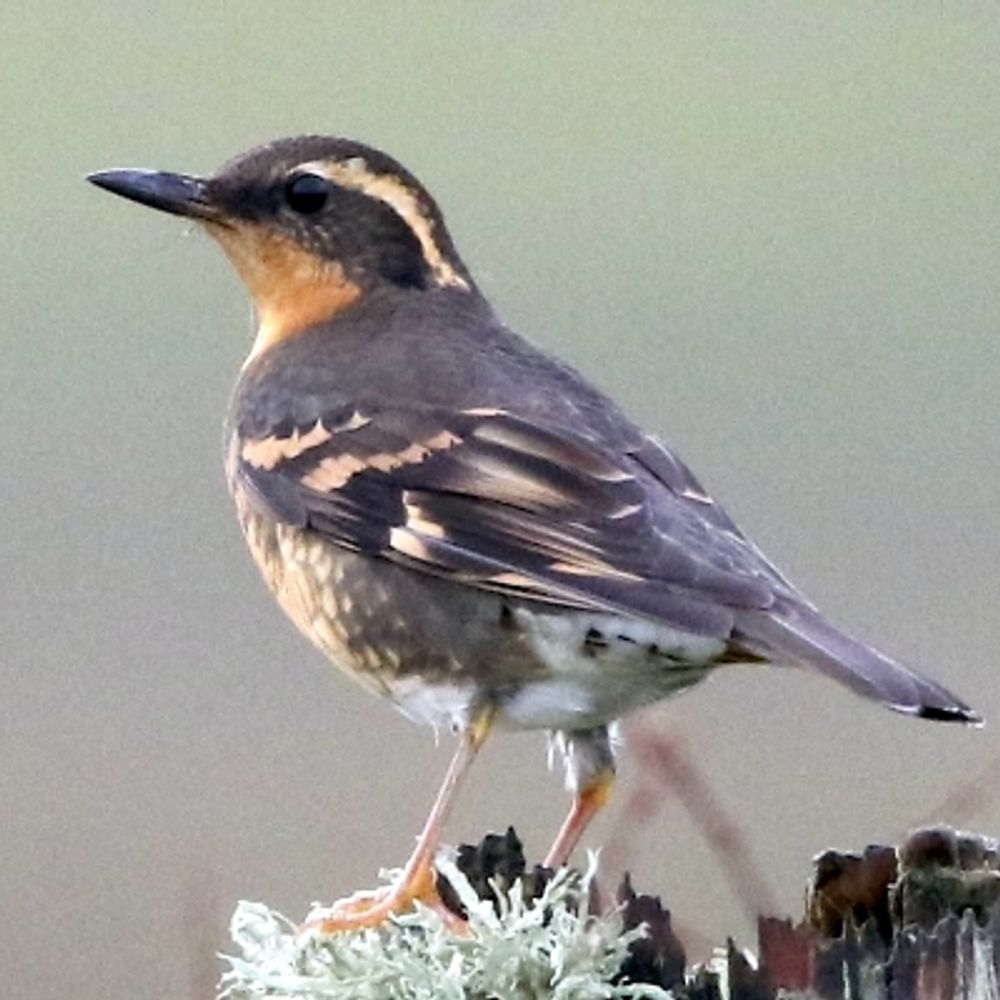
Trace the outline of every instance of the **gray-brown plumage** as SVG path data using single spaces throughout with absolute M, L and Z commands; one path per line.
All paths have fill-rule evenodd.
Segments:
M 551 729 L 563 734 L 572 785 L 581 793 L 613 768 L 606 726 L 625 712 L 689 686 L 722 663 L 775 661 L 809 666 L 896 710 L 935 719 L 976 722 L 975 713 L 941 686 L 837 630 L 746 538 L 673 453 L 639 428 L 577 372 L 534 348 L 501 323 L 458 257 L 436 205 L 414 177 L 385 155 L 349 140 L 307 137 L 278 142 L 243 155 L 208 180 L 148 172 L 112 171 L 93 176 L 95 183 L 140 202 L 200 220 L 225 249 L 255 297 L 261 322 L 257 340 L 237 386 L 230 415 L 228 473 L 250 549 L 287 614 L 334 662 L 417 718 L 464 729 L 485 712 L 514 727 Z M 580 830 L 560 835 L 565 850 Z

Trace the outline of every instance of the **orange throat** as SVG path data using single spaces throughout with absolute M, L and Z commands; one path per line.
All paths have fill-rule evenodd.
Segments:
M 274 345 L 306 329 L 330 318 L 357 300 L 361 293 L 360 287 L 349 279 L 339 263 L 311 254 L 288 238 L 251 223 L 240 223 L 235 225 L 207 225 L 206 229 L 220 244 L 249 290 L 258 313 L 258 331 L 245 365 Z

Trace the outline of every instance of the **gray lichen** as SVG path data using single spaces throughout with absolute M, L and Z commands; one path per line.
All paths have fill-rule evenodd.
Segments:
M 568 870 L 557 873 L 537 899 L 526 902 L 520 882 L 497 896 L 500 905 L 481 899 L 452 860 L 439 858 L 437 867 L 456 892 L 468 915 L 470 934 L 461 938 L 446 928 L 435 911 L 422 906 L 375 929 L 328 936 L 298 933 L 293 923 L 259 903 L 240 902 L 230 924 L 238 955 L 224 956 L 230 967 L 222 981 L 222 999 L 237 1000 L 265 997 L 352 1000 L 538 1000 L 668 999 L 672 995 L 656 986 L 615 982 L 632 942 L 645 933 L 642 927 L 624 932 L 620 912 L 598 917 L 589 916 L 579 900 L 586 899 L 597 861 L 593 857 L 583 876 Z

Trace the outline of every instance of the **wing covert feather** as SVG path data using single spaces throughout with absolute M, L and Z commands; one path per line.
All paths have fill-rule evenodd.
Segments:
M 770 607 L 779 578 L 674 457 L 650 438 L 639 437 L 634 450 L 618 455 L 573 430 L 530 422 L 501 409 L 367 409 L 363 405 L 335 407 L 306 422 L 277 421 L 238 434 L 233 472 L 251 501 L 271 517 L 316 531 L 338 544 L 480 588 L 554 605 L 639 615 L 702 634 L 729 635 L 735 611 Z

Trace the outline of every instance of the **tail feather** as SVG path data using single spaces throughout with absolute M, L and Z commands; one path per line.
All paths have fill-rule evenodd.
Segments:
M 942 686 L 879 652 L 833 626 L 810 607 L 794 606 L 770 613 L 747 613 L 738 617 L 736 636 L 755 650 L 776 661 L 789 660 L 814 668 L 863 696 L 881 702 L 893 710 L 925 718 L 982 725 L 982 717 Z

